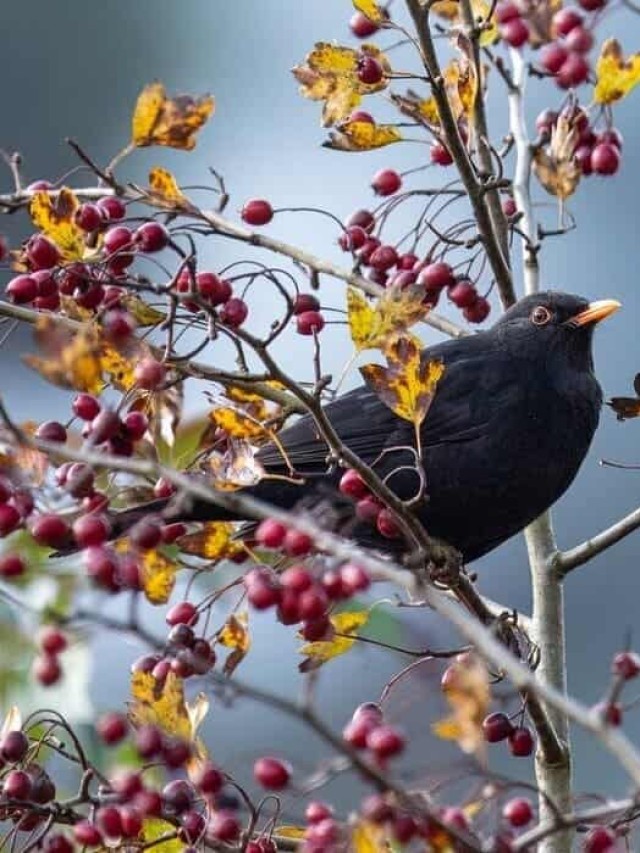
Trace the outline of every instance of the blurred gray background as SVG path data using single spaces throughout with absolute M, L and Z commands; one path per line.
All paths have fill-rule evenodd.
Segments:
M 4 36 L 0 62 L 1 146 L 22 152 L 28 179 L 57 177 L 76 164 L 64 138 L 74 136 L 97 161 L 105 163 L 128 139 L 131 110 L 141 86 L 159 77 L 171 92 L 214 93 L 217 111 L 191 154 L 158 149 L 134 153 L 120 173 L 143 181 L 150 165 L 161 164 L 172 170 L 181 184 L 204 183 L 209 165 L 224 173 L 232 197 L 227 215 L 234 218 L 246 197 L 268 197 L 276 206 L 325 208 L 342 217 L 373 200 L 368 181 L 377 169 L 390 164 L 404 169 L 417 164 L 423 149 L 409 145 L 361 155 L 338 154 L 321 148 L 320 105 L 300 99 L 289 71 L 319 39 L 353 42 L 346 24 L 353 10 L 348 0 L 273 0 L 269 3 L 153 0 L 49 3 L 25 0 L 3 4 L 0 19 Z M 597 371 L 607 396 L 629 393 L 633 376 L 640 368 L 638 336 L 638 199 L 640 195 L 640 93 L 633 93 L 615 112 L 615 122 L 625 136 L 623 164 L 616 178 L 588 180 L 568 205 L 579 227 L 563 239 L 546 242 L 542 257 L 544 286 L 578 292 L 592 298 L 615 297 L 624 302 L 624 309 L 599 330 L 596 339 Z M 631 633 L 633 644 L 640 648 L 639 533 L 573 575 L 566 584 L 570 691 L 586 702 L 596 701 L 606 687 L 611 656 Z M 600 467 L 601 458 L 640 464 L 640 421 L 620 424 L 607 408 L 592 450 L 574 486 L 554 511 L 560 546 L 571 547 L 634 508 L 640 495 L 640 472 Z M 245 765 L 263 750 L 282 752 L 308 771 L 323 748 L 285 718 L 244 702 L 232 711 L 213 708 L 206 736 L 216 757 Z M 407 660 L 375 650 L 361 649 L 327 667 L 320 680 L 320 703 L 332 725 L 342 726 L 354 704 L 378 696 L 388 677 Z M 442 712 L 435 665 L 399 687 L 391 705 L 391 718 L 405 724 L 416 745 L 410 764 L 427 779 L 445 761 L 457 761 L 457 750 L 443 752 L 428 736 L 429 721 Z M 69 398 L 20 365 L 19 354 L 31 347 L 29 332 L 20 332 L 0 352 L 0 388 L 15 419 L 68 417 Z M 254 619 L 255 646 L 240 674 L 245 679 L 293 696 L 298 685 L 292 630 L 273 625 L 270 615 Z M 482 591 L 512 607 L 529 610 L 529 587 L 523 543 L 517 540 L 476 564 Z M 137 652 L 123 641 L 101 637 L 95 640 L 100 665 L 92 677 L 91 696 L 97 708 L 113 706 L 127 693 L 127 665 Z M 578 789 L 625 793 L 625 776 L 586 734 L 576 731 L 575 771 Z M 283 214 L 269 232 L 338 261 L 335 227 L 326 219 L 308 214 Z M 381 633 L 412 646 L 451 641 L 451 633 L 424 611 L 399 624 L 380 618 Z M 605 16 L 597 37 L 623 32 L 626 52 L 639 48 L 640 24 L 629 12 Z M 528 113 L 530 122 L 541 108 L 558 106 L 562 94 L 550 84 L 530 86 Z M 495 77 L 490 84 L 490 120 L 499 138 L 506 131 L 504 90 Z M 242 248 L 211 240 L 202 246 L 202 258 L 215 267 L 242 256 Z M 503 760 L 500 746 L 491 752 L 492 765 L 524 779 L 530 771 L 529 761 Z M 292 335 L 282 356 L 289 367 L 309 355 L 309 341 Z M 0 230 L 16 242 L 28 233 L 28 221 L 18 216 L 0 222 Z M 345 335 L 344 351 L 332 346 L 327 367 L 338 371 L 349 353 Z M 625 720 L 627 733 L 640 740 L 640 710 L 631 710 Z M 549 222 L 555 220 L 551 197 L 538 194 Z M 193 412 L 206 404 L 196 391 L 189 400 Z M 327 280 L 323 293 L 342 285 Z M 386 34 L 378 41 L 383 47 L 394 39 Z M 254 312 L 268 309 L 258 299 Z M 8 172 L 1 188 L 11 187 Z

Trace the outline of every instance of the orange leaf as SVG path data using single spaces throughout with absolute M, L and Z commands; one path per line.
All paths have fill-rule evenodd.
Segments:
M 640 53 L 634 54 L 625 59 L 619 42 L 613 38 L 605 40 L 596 64 L 596 83 L 594 91 L 594 101 L 601 104 L 610 104 L 626 96 L 640 81 Z
M 471 652 L 458 656 L 448 668 L 446 684 L 443 691 L 452 713 L 449 717 L 433 724 L 433 731 L 441 739 L 456 740 L 463 752 L 472 753 L 481 758 L 485 755 L 486 743 L 482 727 L 482 722 L 488 712 L 490 701 L 489 677 L 486 667 L 479 657 Z
M 199 531 L 182 536 L 177 543 L 182 552 L 205 559 L 215 561 L 231 557 L 244 551 L 243 543 L 232 538 L 236 529 L 232 523 L 226 522 L 206 522 Z
M 68 188 L 62 188 L 58 193 L 38 192 L 32 197 L 29 206 L 29 212 L 34 225 L 55 243 L 66 261 L 77 260 L 83 258 L 85 251 L 85 232 L 75 223 L 74 216 L 75 212 L 79 206 L 79 202 L 74 193 Z
M 35 370 L 45 379 L 58 387 L 91 393 L 98 393 L 104 385 L 102 377 L 101 352 L 102 347 L 97 327 L 93 325 L 85 325 L 75 333 L 49 315 L 42 315 L 37 318 L 35 326 L 35 340 L 46 353 L 46 357 L 27 355 L 23 356 L 24 362 Z
M 214 100 L 210 95 L 196 98 L 186 95 L 181 95 L 174 98 L 168 98 L 163 85 L 158 81 L 145 87 L 138 97 L 132 120 L 132 143 L 138 147 L 160 145 L 189 151 L 195 147 L 197 133 L 212 114 L 214 109 Z
M 143 588 L 145 596 L 150 603 L 155 605 L 164 604 L 168 601 L 174 587 L 176 574 L 178 570 L 177 562 L 171 560 L 154 548 L 143 552 L 141 559 L 141 569 Z
M 230 676 L 248 653 L 251 645 L 251 640 L 248 628 L 248 612 L 243 612 L 236 615 L 232 614 L 217 635 L 218 643 L 232 650 L 225 662 L 223 670 L 226 675 Z

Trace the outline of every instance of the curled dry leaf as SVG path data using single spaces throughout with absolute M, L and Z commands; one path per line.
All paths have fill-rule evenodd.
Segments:
M 482 727 L 482 722 L 488 712 L 491 700 L 489 675 L 485 665 L 477 655 L 469 653 L 460 656 L 449 665 L 446 685 L 443 690 L 451 711 L 450 716 L 433 724 L 433 731 L 439 737 L 446 740 L 455 740 L 464 752 L 474 754 L 479 760 L 485 755 L 486 743 Z
M 325 640 L 306 643 L 299 649 L 299 653 L 306 656 L 299 666 L 300 672 L 309 672 L 318 668 L 328 661 L 347 652 L 355 643 L 359 629 L 365 625 L 369 617 L 369 611 L 359 611 L 355 612 L 344 612 L 336 614 L 330 617 L 330 621 L 336 634 Z
M 195 743 L 197 730 L 208 710 L 208 700 L 201 693 L 191 705 L 185 700 L 183 680 L 170 671 L 165 680 L 158 680 L 151 673 L 139 671 L 132 672 L 130 685 L 132 700 L 129 704 L 128 714 L 133 727 L 145 725 L 155 725 L 170 735 L 190 743 Z
M 363 96 L 384 90 L 387 85 L 387 76 L 390 72 L 391 68 L 387 58 L 376 46 L 367 44 L 361 46 L 359 50 L 327 43 L 319 42 L 307 56 L 304 64 L 296 66 L 292 71 L 300 86 L 300 93 L 306 98 L 324 101 L 322 121 L 323 126 L 328 127 L 345 120 L 360 103 Z M 357 77 L 358 61 L 364 55 L 377 59 L 385 73 L 378 84 L 363 84 Z
M 181 191 L 176 180 L 170 171 L 161 167 L 154 167 L 149 174 L 149 185 L 151 190 L 151 194 L 161 203 L 166 203 L 169 207 L 174 208 L 178 207 L 183 208 L 190 207 L 190 203 Z
M 359 289 L 349 287 L 347 291 L 348 326 L 357 352 L 372 348 L 386 350 L 413 325 L 423 319 L 428 314 L 428 307 L 423 303 L 424 291 L 420 288 L 414 287 L 401 288 L 393 286 L 388 288 L 376 302 L 372 303 Z
M 248 613 L 245 611 L 229 617 L 222 629 L 218 632 L 217 639 L 220 644 L 232 650 L 225 662 L 223 670 L 227 677 L 231 675 L 246 656 L 251 646 L 251 640 L 248 628 Z
M 177 543 L 182 552 L 207 560 L 216 561 L 234 556 L 245 551 L 243 543 L 233 538 L 236 530 L 235 525 L 229 522 L 206 522 L 199 531 L 182 536 Z
M 32 198 L 29 205 L 29 212 L 34 225 L 57 245 L 65 261 L 72 261 L 82 259 L 85 255 L 85 243 L 86 233 L 75 223 L 74 215 L 79 205 L 78 199 L 70 189 L 63 187 L 57 193 L 37 192 Z
M 635 376 L 633 385 L 636 397 L 614 397 L 606 402 L 614 411 L 618 420 L 621 421 L 631 418 L 640 417 L 640 373 Z
M 132 144 L 137 147 L 144 147 L 152 145 L 158 145 L 185 150 L 194 149 L 196 142 L 196 135 L 212 114 L 214 110 L 214 99 L 208 95 L 196 98 L 188 95 L 180 95 L 173 98 L 168 98 L 164 86 L 158 81 L 146 86 L 139 95 L 132 118 Z
M 402 140 L 402 135 L 395 125 L 382 125 L 359 121 L 348 121 L 340 124 L 336 130 L 331 132 L 328 140 L 323 143 L 323 147 L 348 152 L 354 152 L 371 150 L 389 145 Z
M 603 43 L 596 65 L 596 84 L 594 90 L 594 99 L 597 104 L 610 104 L 626 96 L 640 81 L 640 53 L 633 54 L 627 58 L 624 57 L 621 46 L 615 38 L 609 38 Z
M 556 124 L 552 131 L 549 145 L 544 148 L 539 148 L 535 151 L 533 159 L 533 169 L 538 179 L 547 192 L 561 200 L 568 198 L 574 193 L 579 183 L 581 175 L 581 170 L 574 157 L 578 143 L 579 133 L 571 118 L 561 114 L 558 119 Z

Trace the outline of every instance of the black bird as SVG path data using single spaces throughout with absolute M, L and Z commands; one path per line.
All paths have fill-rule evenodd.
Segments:
M 422 465 L 426 479 L 426 498 L 415 510 L 429 534 L 456 547 L 468 563 L 510 538 L 552 505 L 571 484 L 588 450 L 599 420 L 603 394 L 593 372 L 592 343 L 594 325 L 620 307 L 614 299 L 593 302 L 565 293 L 545 292 L 524 298 L 506 312 L 489 330 L 425 348 L 423 358 L 443 360 L 445 367 L 431 407 L 421 428 Z M 395 415 L 367 386 L 361 386 L 328 404 L 324 410 L 343 442 L 383 478 L 395 472 L 387 482 L 400 498 L 407 501 L 417 493 L 418 477 L 406 467 L 411 462 L 407 451 L 390 450 L 415 444 L 413 425 Z M 336 487 L 343 470 L 328 469 L 326 444 L 318 436 L 312 419 L 306 415 L 278 435 L 290 463 L 305 479 L 302 485 L 267 479 L 249 489 L 249 494 L 288 509 L 322 485 Z M 199 521 L 229 518 L 229 514 L 213 504 L 195 500 L 186 509 L 159 500 L 117 515 L 116 528 L 122 531 L 145 512 L 162 510 L 166 520 Z M 399 543 L 379 536 L 370 524 L 357 523 L 351 534 L 355 540 L 386 550 L 398 551 Z M 288 474 L 281 451 L 272 444 L 262 448 L 257 456 L 269 473 Z

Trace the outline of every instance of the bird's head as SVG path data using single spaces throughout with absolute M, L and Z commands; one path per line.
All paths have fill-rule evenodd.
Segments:
M 579 296 L 557 292 L 547 291 L 525 297 L 505 312 L 494 328 L 514 355 L 538 357 L 542 351 L 552 360 L 559 352 L 578 369 L 590 369 L 592 365 L 591 344 L 595 325 L 618 309 L 621 304 L 612 298 L 591 302 Z

